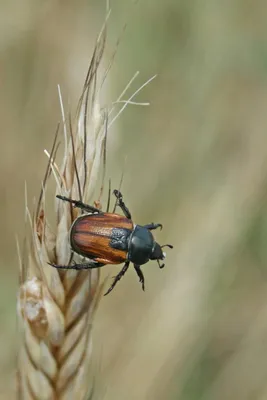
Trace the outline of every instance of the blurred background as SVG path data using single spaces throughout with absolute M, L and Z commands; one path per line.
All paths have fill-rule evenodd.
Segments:
M 158 77 L 139 94 L 136 100 L 151 103 L 149 107 L 129 106 L 109 132 L 108 175 L 116 188 L 124 170 L 123 194 L 134 218 L 139 223 L 161 222 L 165 227 L 155 234 L 160 243 L 171 243 L 176 247 L 168 252 L 165 269 L 159 270 L 155 261 L 145 265 L 146 293 L 142 292 L 134 270 L 128 273 L 110 296 L 102 300 L 95 319 L 94 340 L 98 398 L 125 400 L 215 400 L 267 400 L 267 114 L 267 7 L 265 1 L 159 0 L 140 0 L 135 6 L 132 1 L 113 0 L 105 57 L 107 66 L 126 21 L 128 25 L 122 39 L 102 97 L 102 106 L 108 105 L 118 97 L 137 70 L 141 72 L 125 98 L 156 73 Z M 14 385 L 17 333 L 15 310 L 18 270 L 15 242 L 15 234 L 22 238 L 24 222 L 24 185 L 27 180 L 29 204 L 38 195 L 47 160 L 42 149 L 50 148 L 60 114 L 56 84 L 61 84 L 64 103 L 75 111 L 95 40 L 105 17 L 105 1 L 51 1 L 25 0 L 21 2 L 10 0 L 0 2 L 0 116 L 1 124 L 0 145 L 1 247 L 0 314 L 0 399 L 15 398 Z M 102 273 L 116 272 L 118 268 L 106 268 Z

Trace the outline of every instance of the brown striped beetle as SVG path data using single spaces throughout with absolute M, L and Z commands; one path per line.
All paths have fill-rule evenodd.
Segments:
M 125 263 L 121 271 L 114 277 L 114 281 L 105 295 L 111 292 L 117 283 L 125 273 L 132 262 L 144 290 L 144 277 L 142 272 L 140 266 L 146 263 L 150 260 L 156 260 L 160 268 L 164 268 L 164 264 L 160 264 L 160 260 L 164 260 L 166 254 L 161 250 L 164 247 L 174 248 L 169 244 L 161 246 L 155 241 L 151 231 L 160 227 L 162 230 L 162 225 L 153 223 L 142 226 L 134 224 L 131 218 L 131 214 L 123 201 L 122 195 L 120 191 L 114 190 L 114 194 L 116 198 L 116 203 L 122 210 L 124 216 L 115 213 L 103 212 L 97 208 L 63 196 L 57 195 L 57 198 L 71 203 L 87 213 L 80 216 L 73 222 L 70 231 L 70 244 L 73 251 L 89 260 L 85 263 L 66 266 L 53 264 L 49 264 L 55 268 L 64 269 L 74 269 L 79 270 L 83 269 L 98 268 L 108 264 L 116 264 Z

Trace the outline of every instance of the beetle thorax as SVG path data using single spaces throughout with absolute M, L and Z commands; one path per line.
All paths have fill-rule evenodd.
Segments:
M 148 262 L 152 253 L 154 246 L 155 242 L 153 236 L 149 230 L 139 225 L 136 225 L 129 239 L 129 244 L 128 259 L 135 264 L 142 265 Z

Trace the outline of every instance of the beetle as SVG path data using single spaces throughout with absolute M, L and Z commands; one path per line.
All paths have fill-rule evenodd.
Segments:
M 80 201 L 71 199 L 60 195 L 55 196 L 63 201 L 69 202 L 86 213 L 78 217 L 73 223 L 70 229 L 69 237 L 71 249 L 76 253 L 88 259 L 85 263 L 69 265 L 48 264 L 59 269 L 74 269 L 78 270 L 85 269 L 98 268 L 108 264 L 119 264 L 124 262 L 123 268 L 114 278 L 113 282 L 105 295 L 109 294 L 126 272 L 131 262 L 132 263 L 141 283 L 143 291 L 145 288 L 145 280 L 142 272 L 140 266 L 145 264 L 150 260 L 157 260 L 159 268 L 163 268 L 164 264 L 159 263 L 167 256 L 161 249 L 166 246 L 173 249 L 173 245 L 168 244 L 161 246 L 155 241 L 151 231 L 163 226 L 159 223 L 153 223 L 142 226 L 134 224 L 129 210 L 124 203 L 122 193 L 118 190 L 114 190 L 113 193 L 116 198 L 116 206 L 120 207 L 124 215 L 123 216 L 115 213 L 103 212 L 98 208 L 85 204 Z

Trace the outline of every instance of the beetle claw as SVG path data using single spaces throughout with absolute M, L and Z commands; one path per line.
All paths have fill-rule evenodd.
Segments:
M 145 287 L 144 280 L 142 279 L 138 280 L 140 281 L 142 286 L 142 290 L 145 291 Z
M 140 265 L 134 264 L 134 267 L 137 274 L 139 278 L 139 282 L 141 283 L 142 289 L 144 292 L 145 290 L 145 283 L 144 285 L 145 280 L 144 276 L 140 267 Z
M 119 190 L 115 189 L 113 192 L 113 193 L 115 196 L 115 197 L 119 199 L 120 198 L 122 198 L 122 194 L 121 193 Z

